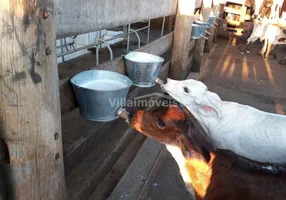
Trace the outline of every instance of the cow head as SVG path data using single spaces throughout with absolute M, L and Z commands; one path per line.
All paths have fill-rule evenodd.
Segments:
M 206 119 L 211 118 L 215 118 L 217 119 L 221 117 L 221 113 L 219 107 L 219 102 L 221 102 L 220 97 L 216 94 L 212 92 L 208 91 L 207 86 L 201 82 L 191 79 L 180 81 L 173 80 L 168 78 L 167 83 L 162 85 L 162 89 L 168 93 L 176 100 L 188 108 L 188 109 L 201 124 L 205 129 L 207 125 L 206 123 L 205 125 Z
M 172 146 L 178 147 L 182 150 L 183 155 L 189 158 L 202 158 L 207 161 L 209 158 L 208 152 L 210 152 L 214 150 L 211 140 L 203 133 L 202 133 L 197 129 L 192 121 L 192 116 L 190 112 L 186 109 L 176 105 L 171 105 L 173 106 L 157 108 L 155 111 L 141 110 L 137 110 L 131 117 L 129 125 L 134 128 L 138 131 L 146 136 L 151 138 L 161 143 Z
M 138 131 L 149 137 L 150 137 L 163 144 L 178 145 L 180 136 L 185 132 L 187 132 L 186 116 L 184 112 L 180 107 L 176 106 L 172 106 L 165 109 L 161 109 L 155 112 L 146 110 L 139 110 L 135 112 L 132 116 L 129 124 Z

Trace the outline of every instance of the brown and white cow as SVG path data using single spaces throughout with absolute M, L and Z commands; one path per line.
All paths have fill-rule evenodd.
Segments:
M 282 165 L 268 164 L 255 162 L 235 154 L 231 151 L 226 150 L 214 149 L 210 139 L 206 137 L 205 133 L 197 127 L 193 117 L 187 110 L 177 106 L 171 106 L 167 108 L 162 108 L 155 112 L 139 110 L 130 118 L 130 126 L 134 128 L 143 134 L 161 143 L 165 144 L 168 150 L 176 161 L 180 169 L 180 172 L 188 191 L 195 196 L 196 200 L 285 200 L 286 196 L 286 166 Z M 251 129 L 248 129 L 249 133 L 251 133 Z

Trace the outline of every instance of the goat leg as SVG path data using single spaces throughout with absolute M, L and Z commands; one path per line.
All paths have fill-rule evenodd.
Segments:
M 267 39 L 265 39 L 264 42 L 264 44 L 261 50 L 258 54 L 259 55 L 265 56 L 263 55 L 265 54 L 267 47 Z
M 245 50 L 248 54 L 250 51 L 249 46 L 254 42 L 248 42 L 245 46 L 241 51 L 241 54 L 244 54 Z
M 265 54 L 265 57 L 263 58 L 268 59 L 269 57 L 269 55 L 272 47 L 272 43 L 268 42 L 267 46 L 267 50 Z

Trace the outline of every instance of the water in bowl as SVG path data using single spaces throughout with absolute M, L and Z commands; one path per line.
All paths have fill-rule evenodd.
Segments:
M 126 87 L 126 85 L 122 83 L 116 81 L 110 80 L 92 80 L 94 81 L 89 81 L 86 83 L 82 85 L 82 87 L 87 88 L 93 90 L 107 90 L 105 91 L 116 90 L 121 89 Z

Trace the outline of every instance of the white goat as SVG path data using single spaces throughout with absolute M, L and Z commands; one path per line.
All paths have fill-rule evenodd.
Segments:
M 261 54 L 266 58 L 268 58 L 272 47 L 274 47 L 281 44 L 286 44 L 286 38 L 285 29 L 279 26 L 279 24 L 268 24 L 266 27 L 264 38 L 264 45 L 261 51 Z M 276 53 L 275 50 L 273 56 L 276 57 Z
M 285 13 L 283 13 L 282 17 L 277 19 L 273 19 L 269 20 L 265 17 L 262 19 L 258 17 L 254 22 L 254 26 L 253 31 L 251 35 L 247 40 L 247 43 L 245 47 L 241 50 L 241 54 L 244 54 L 245 50 L 248 54 L 249 52 L 249 46 L 257 40 L 260 39 L 260 41 L 264 41 L 264 44 L 260 52 L 260 54 L 267 58 L 269 57 L 270 52 L 274 46 L 281 44 L 286 44 L 286 35 L 283 27 L 282 27 L 285 21 Z M 274 57 L 276 56 L 274 51 Z
M 191 79 L 183 81 L 178 81 L 170 79 L 167 79 L 167 83 L 161 85 L 162 89 L 169 93 L 172 97 L 185 106 L 186 106 L 202 126 L 206 132 L 212 139 L 216 148 L 231 150 L 237 154 L 259 162 L 282 163 L 286 163 L 286 116 L 275 114 L 265 112 L 249 106 L 240 104 L 233 102 L 222 101 L 218 95 L 212 92 L 208 91 L 207 86 L 201 82 Z
M 255 3 L 254 12 L 252 16 L 254 18 L 259 15 L 261 7 L 263 6 L 264 0 L 255 0 Z
M 261 19 L 259 15 L 253 22 L 254 23 L 253 30 L 250 36 L 247 40 L 247 44 L 245 46 L 241 51 L 241 54 L 244 54 L 245 50 L 248 54 L 250 52 L 249 50 L 249 46 L 255 42 L 256 40 L 260 39 L 260 41 L 262 41 L 264 40 L 265 30 L 266 32 L 266 27 L 269 22 L 267 18 L 266 17 L 262 18 Z

